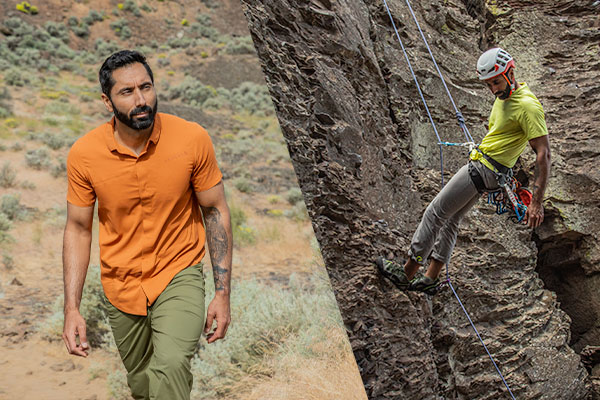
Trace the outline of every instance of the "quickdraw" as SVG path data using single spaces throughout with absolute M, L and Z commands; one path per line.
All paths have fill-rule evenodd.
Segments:
M 494 205 L 496 208 L 496 214 L 501 215 L 511 212 L 510 218 L 513 223 L 521 223 L 525 216 L 527 209 L 532 199 L 532 193 L 526 188 L 521 186 L 521 183 L 513 177 L 502 177 L 499 181 L 501 188 L 497 190 L 488 193 L 488 204 Z

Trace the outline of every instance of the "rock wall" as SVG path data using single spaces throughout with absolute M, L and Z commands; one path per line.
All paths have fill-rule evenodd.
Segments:
M 377 275 L 373 262 L 376 256 L 403 257 L 422 212 L 440 188 L 439 149 L 382 2 L 373 0 L 282 0 L 275 2 L 241 0 L 337 299 L 368 395 L 374 399 L 497 399 L 510 397 L 449 289 L 432 298 L 416 293 L 401 293 Z M 599 119 L 598 1 L 507 1 L 487 5 L 481 0 L 423 0 L 412 5 L 454 97 L 477 141 L 484 136 L 493 97 L 476 78 L 474 66 L 481 51 L 499 43 L 516 57 L 518 80 L 526 80 L 545 106 L 552 140 L 553 172 L 546 202 L 547 220 L 535 233 L 496 214 L 483 201 L 464 219 L 449 272 L 455 287 L 517 399 L 592 399 L 590 372 L 595 364 L 590 355 L 585 369 L 576 351 L 598 342 L 597 304 L 600 300 L 597 284 L 600 252 L 597 244 L 598 198 L 600 171 L 593 162 L 598 159 Z M 454 113 L 404 1 L 389 0 L 390 7 L 443 140 L 462 141 Z M 448 148 L 445 153 L 446 180 L 466 161 L 464 152 Z M 518 164 L 519 174 L 525 180 L 533 174 L 533 154 L 530 150 Z M 573 299 L 575 291 L 585 296 Z

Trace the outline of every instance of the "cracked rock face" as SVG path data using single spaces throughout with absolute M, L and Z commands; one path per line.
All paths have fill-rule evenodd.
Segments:
M 432 298 L 416 293 L 402 293 L 377 275 L 373 262 L 379 254 L 398 259 L 404 255 L 424 209 L 440 189 L 439 154 L 437 143 L 383 3 L 370 0 L 281 0 L 274 2 L 242 0 L 248 22 L 337 298 L 368 395 L 374 399 L 499 399 L 511 398 L 449 288 Z M 452 283 L 517 399 L 599 399 L 594 376 L 599 373 L 600 312 L 598 223 L 600 219 L 600 170 L 597 165 L 600 153 L 599 4 L 592 1 L 508 1 L 485 5 L 484 0 L 424 0 L 411 4 L 456 102 L 476 140 L 482 140 L 494 97 L 475 76 L 476 61 L 481 52 L 498 44 L 515 56 L 519 81 L 526 81 L 545 107 L 551 139 L 553 168 L 546 199 L 546 221 L 535 233 L 498 215 L 483 200 L 464 218 L 449 271 Z M 463 142 L 451 105 L 404 0 L 387 1 L 443 141 Z M 444 149 L 446 180 L 467 160 L 463 150 Z M 529 148 L 516 166 L 517 175 L 525 182 L 533 175 L 534 155 Z

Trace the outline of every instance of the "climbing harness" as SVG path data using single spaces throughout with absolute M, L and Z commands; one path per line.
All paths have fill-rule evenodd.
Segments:
M 494 172 L 499 189 L 491 191 L 487 190 L 482 178 L 470 162 L 469 165 L 469 174 L 479 193 L 488 192 L 488 204 L 495 205 L 498 216 L 509 212 L 509 219 L 515 223 L 521 223 L 524 219 L 527 208 L 532 200 L 531 192 L 527 189 L 521 187 L 521 183 L 513 177 L 512 169 L 508 168 L 482 152 L 476 146 L 470 153 L 471 159 L 476 160 L 482 158 L 486 159 L 494 168 Z
M 454 108 L 456 117 L 460 127 L 464 134 L 466 139 L 466 143 L 453 143 L 443 142 L 440 137 L 413 69 L 390 10 L 386 0 L 383 1 L 398 40 L 400 44 L 414 81 L 429 118 L 438 141 L 438 145 L 440 150 L 441 176 L 442 186 L 444 186 L 443 146 L 456 146 L 469 147 L 469 153 L 475 149 L 475 143 L 466 126 L 464 118 L 458 109 L 447 86 L 442 74 L 437 64 L 426 39 L 410 4 L 409 0 L 405 0 L 407 5 L 420 33 L 443 84 L 450 100 Z M 446 264 L 446 279 L 442 285 L 448 285 L 451 289 L 477 336 L 484 348 L 513 400 L 516 400 L 509 386 L 476 328 L 467 311 L 454 288 L 450 280 L 448 264 Z M 511 202 L 514 200 L 509 196 Z M 515 194 L 511 190 L 510 194 Z M 507 182 L 504 183 L 509 186 Z

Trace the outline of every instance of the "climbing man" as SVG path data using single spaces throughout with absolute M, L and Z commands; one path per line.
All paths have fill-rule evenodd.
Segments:
M 496 190 L 503 181 L 512 175 L 512 168 L 529 143 L 536 155 L 535 170 L 532 188 L 533 197 L 522 221 L 532 228 L 538 227 L 545 217 L 542 202 L 550 171 L 550 149 L 547 130 L 542 105 L 526 84 L 517 82 L 514 75 L 515 63 L 512 57 L 502 48 L 492 48 L 481 55 L 477 63 L 477 73 L 496 97 L 489 119 L 489 130 L 479 146 L 471 152 L 468 164 L 462 167 L 443 188 L 428 206 L 413 236 L 408 254 L 408 259 L 403 266 L 380 256 L 376 262 L 378 269 L 382 275 L 392 281 L 399 289 L 422 291 L 428 294 L 436 294 L 440 282 L 438 277 L 443 267 L 448 263 L 456 241 L 460 221 L 475 203 L 483 192 Z M 419 267 L 428 261 L 429 265 L 423 276 L 416 277 Z
M 64 320 L 63 339 L 70 354 L 86 357 L 90 349 L 87 339 L 86 323 L 79 310 L 90 254 L 94 205 L 97 201 L 99 223 L 100 267 L 105 304 L 116 345 L 128 374 L 127 381 L 134 399 L 189 399 L 192 386 L 191 359 L 204 330 L 210 343 L 225 336 L 230 320 L 230 280 L 232 260 L 232 235 L 229 210 L 225 199 L 223 182 L 212 143 L 206 131 L 199 125 L 168 114 L 157 113 L 157 99 L 153 74 L 144 56 L 135 51 L 123 50 L 108 57 L 100 68 L 99 77 L 104 105 L 115 117 L 77 140 L 70 150 L 67 162 L 67 217 L 63 246 L 64 296 Z M 205 288 L 201 261 L 205 253 L 206 238 L 214 275 L 215 294 L 205 314 Z M 214 321 L 218 326 L 211 332 Z

